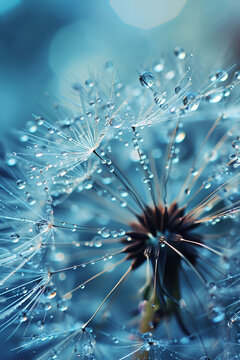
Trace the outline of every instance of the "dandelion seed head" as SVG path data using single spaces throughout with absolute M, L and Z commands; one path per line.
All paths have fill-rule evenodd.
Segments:
M 105 63 L 102 79 L 91 75 L 83 84 L 77 78 L 70 89 L 77 100 L 65 99 L 65 105 L 57 101 L 51 109 L 33 117 L 26 125 L 27 131 L 19 134 L 20 148 L 14 153 L 7 153 L 1 170 L 0 201 L 2 234 L 0 239 L 1 289 L 0 331 L 7 330 L 11 340 L 23 334 L 23 341 L 18 350 L 25 353 L 33 348 L 39 359 L 173 359 L 177 360 L 234 358 L 239 352 L 239 222 L 239 148 L 237 90 L 239 81 L 238 74 L 230 69 L 217 69 L 206 76 L 206 82 L 197 83 L 190 65 L 192 56 L 180 47 L 176 47 L 168 59 L 158 59 L 137 73 L 135 81 L 125 84 L 119 79 L 112 62 Z M 109 84 L 106 79 L 108 74 L 111 80 Z

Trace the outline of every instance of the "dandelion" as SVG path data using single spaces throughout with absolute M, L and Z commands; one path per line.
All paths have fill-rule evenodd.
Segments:
M 1 225 L 3 232 L 1 240 L 2 292 L 3 305 L 0 315 L 3 320 L 0 330 L 10 328 L 10 339 L 19 336 L 23 327 L 23 340 L 15 350 L 22 352 L 34 351 L 36 359 L 170 359 L 220 359 L 238 356 L 239 301 L 236 297 L 239 285 L 238 247 L 239 191 L 239 143 L 238 108 L 235 100 L 239 79 L 229 71 L 215 70 L 201 90 L 193 91 L 194 84 L 187 63 L 190 56 L 179 47 L 174 51 L 177 71 L 164 70 L 164 62 L 155 63 L 152 68 L 139 74 L 138 93 L 130 86 L 124 89 L 111 73 L 113 79 L 109 98 L 94 79 L 86 82 L 87 91 L 75 83 L 73 88 L 80 96 L 82 118 L 66 115 L 62 108 L 55 121 L 36 116 L 33 129 L 24 134 L 30 141 L 25 151 L 20 150 L 14 158 L 17 163 L 6 165 L 8 180 L 1 180 Z M 166 82 L 166 93 L 158 91 L 163 85 L 161 79 Z M 88 115 L 90 105 L 94 110 Z M 230 123 L 229 116 L 235 120 Z

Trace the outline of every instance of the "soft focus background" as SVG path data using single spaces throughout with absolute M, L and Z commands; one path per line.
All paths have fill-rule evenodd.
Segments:
M 157 57 L 167 53 L 179 45 L 195 53 L 211 68 L 215 68 L 215 63 L 223 67 L 227 56 L 231 58 L 230 63 L 239 63 L 240 51 L 239 43 L 240 35 L 240 2 L 235 0 L 190 0 L 90 0 L 86 1 L 72 0 L 0 0 L 0 111 L 1 133 L 8 133 L 11 128 L 22 128 L 24 123 L 31 118 L 31 113 L 37 113 L 39 107 L 43 102 L 45 93 L 64 95 L 64 89 L 68 87 L 75 78 L 84 80 L 89 77 L 89 71 L 97 74 L 106 60 L 112 60 L 124 80 L 130 77 L 138 77 L 138 68 Z

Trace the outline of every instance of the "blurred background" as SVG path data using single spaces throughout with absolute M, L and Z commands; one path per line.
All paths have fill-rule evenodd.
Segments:
M 90 73 L 97 74 L 107 60 L 112 60 L 124 81 L 133 77 L 138 77 L 138 71 L 144 64 L 172 51 L 177 45 L 196 54 L 196 64 L 205 62 L 208 69 L 225 66 L 226 57 L 228 64 L 240 63 L 240 2 L 235 0 L 123 0 L 90 0 L 86 1 L 72 0 L 0 0 L 0 132 L 5 135 L 13 128 L 22 128 L 25 122 L 32 119 L 32 113 L 36 114 L 46 92 L 58 95 L 64 94 L 64 90 L 76 79 L 86 80 Z

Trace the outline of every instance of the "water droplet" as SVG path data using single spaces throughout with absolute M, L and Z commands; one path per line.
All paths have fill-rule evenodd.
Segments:
M 31 133 L 35 133 L 37 131 L 37 127 L 35 123 L 31 121 L 28 121 L 26 125 L 29 132 Z
M 119 190 L 119 195 L 124 198 L 128 196 L 128 193 L 125 189 L 121 188 Z
M 12 157 L 9 153 L 8 155 L 7 153 L 6 160 L 7 165 L 12 166 L 14 166 L 15 165 L 17 161 L 16 157 Z
M 154 77 L 152 73 L 148 71 L 147 71 L 143 73 L 139 76 L 139 78 L 140 84 L 144 87 L 151 88 L 153 86 L 154 82 Z
M 59 170 L 58 175 L 61 177 L 65 175 L 66 175 L 67 171 L 65 168 L 63 168 Z
M 50 360 L 54 360 L 57 359 L 58 356 L 56 352 L 52 352 L 50 355 Z
M 41 221 L 40 219 L 40 221 L 36 223 L 37 230 L 41 233 L 46 232 L 49 228 L 49 224 L 47 220 L 42 219 Z
M 168 80 L 172 80 L 175 76 L 176 75 L 174 70 L 169 70 L 165 75 L 165 79 Z
M 174 51 L 174 55 L 180 60 L 183 60 L 186 56 L 186 52 L 180 47 L 176 47 Z
M 221 101 L 223 97 L 224 94 L 223 89 L 217 89 L 215 90 L 214 90 L 208 93 L 205 97 L 206 101 L 210 103 L 217 103 Z
M 232 146 L 233 148 L 238 149 L 240 148 L 240 138 L 238 135 L 234 141 L 233 139 Z
M 113 69 L 113 62 L 111 61 L 107 61 L 105 64 L 105 69 L 108 71 L 112 71 Z
M 185 138 L 186 134 L 184 132 L 180 132 L 176 137 L 176 143 L 181 143 Z
M 95 83 L 92 79 L 88 79 L 85 81 L 85 85 L 90 88 L 94 87 Z
M 59 300 L 57 303 L 57 307 L 59 310 L 63 312 L 67 310 L 68 308 L 68 306 L 67 306 L 65 301 L 63 300 Z
M 235 80 L 239 81 L 240 79 L 240 71 L 236 71 L 234 74 L 234 80 Z
M 26 185 L 25 181 L 21 180 L 17 180 L 17 182 L 16 183 L 18 188 L 20 189 L 24 189 Z
M 27 199 L 28 204 L 30 205 L 34 205 L 36 202 L 36 201 L 32 196 L 28 196 Z
M 35 157 L 42 157 L 43 156 L 43 152 L 42 152 L 38 150 L 36 151 L 35 151 L 34 155 L 35 153 Z
M 164 105 L 166 101 L 166 92 L 162 93 L 156 92 L 154 94 L 154 100 L 156 104 L 160 107 L 162 107 L 163 103 Z
M 35 122 L 38 123 L 36 124 L 40 126 L 44 124 L 44 121 L 42 117 L 37 117 L 35 120 Z
M 165 60 L 161 59 L 153 65 L 153 70 L 156 72 L 161 72 L 163 70 L 164 66 L 164 61 Z
M 197 94 L 193 92 L 189 92 L 183 99 L 183 103 L 185 107 L 185 110 L 192 111 L 196 111 L 198 109 L 199 105 L 199 100 L 197 98 Z
M 110 236 L 110 230 L 106 228 L 102 228 L 99 232 L 99 234 L 102 236 L 100 237 L 107 238 Z
M 224 309 L 221 307 L 216 306 L 216 307 L 211 308 L 210 310 L 209 317 L 212 321 L 212 322 L 217 323 L 222 321 L 223 319 L 224 321 L 225 316 Z
M 180 343 L 183 344 L 188 344 L 190 341 L 189 337 L 185 336 L 186 337 L 182 337 L 180 340 Z
M 20 322 L 24 322 L 27 321 L 27 317 L 26 313 L 23 313 L 19 315 L 19 320 Z
M 211 187 L 211 183 L 206 181 L 204 184 L 204 188 L 207 189 L 209 189 Z
M 24 134 L 22 134 L 19 139 L 21 142 L 27 142 L 29 138 L 28 135 Z
M 180 85 L 179 85 L 175 87 L 175 93 L 178 94 L 180 94 L 178 93 L 182 90 L 181 89 Z
M 118 128 L 122 127 L 123 123 L 124 125 L 124 121 L 123 119 L 120 115 L 116 114 L 115 116 L 114 114 L 114 118 L 113 116 L 110 121 L 110 125 L 114 128 L 118 129 Z
M 19 241 L 20 237 L 21 236 L 17 233 L 13 233 L 10 235 L 10 239 L 13 243 L 17 243 Z
M 49 299 L 53 299 L 56 295 L 57 294 L 56 291 L 50 291 L 52 292 L 49 291 L 46 295 L 47 298 Z
M 51 304 L 47 302 L 47 303 L 44 304 L 44 310 L 49 311 L 51 308 Z
M 221 70 L 217 70 L 216 73 L 210 75 L 209 77 L 210 81 L 215 82 L 213 81 L 217 81 L 217 80 L 222 82 L 227 80 L 228 76 L 228 73 L 225 71 Z

